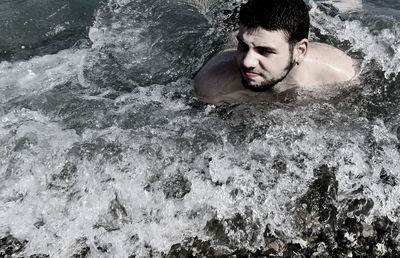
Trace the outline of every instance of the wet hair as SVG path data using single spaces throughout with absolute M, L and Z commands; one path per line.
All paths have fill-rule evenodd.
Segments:
M 269 31 L 276 31 L 281 30 L 285 33 L 290 44 L 294 44 L 305 38 L 308 38 L 310 24 L 309 11 L 307 6 L 303 0 L 249 0 L 247 3 L 242 5 L 239 14 L 239 18 L 240 24 L 250 28 L 262 28 Z

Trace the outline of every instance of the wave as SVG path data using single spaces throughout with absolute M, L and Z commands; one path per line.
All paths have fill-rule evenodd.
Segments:
M 377 63 L 385 73 L 385 78 L 395 78 L 398 74 L 400 70 L 400 43 L 398 39 L 400 24 L 394 17 L 373 14 L 369 14 L 370 9 L 377 13 L 376 9 L 369 6 L 365 6 L 366 9 L 349 15 L 345 21 L 339 12 L 333 15 L 327 15 L 327 12 L 320 8 L 316 2 L 311 1 L 312 10 L 311 8 L 312 26 L 319 30 L 321 34 L 335 37 L 337 40 L 348 43 L 349 47 L 345 50 L 349 52 L 362 53 L 361 57 L 363 60 L 363 68 L 368 63 L 373 61 Z M 334 5 L 334 0 L 330 3 Z
M 364 59 L 362 88 L 340 94 L 328 99 L 317 99 L 300 103 L 237 105 L 218 107 L 201 103 L 190 94 L 192 76 L 208 58 L 225 45 L 227 36 L 231 33 L 239 2 L 215 1 L 147 1 L 111 0 L 103 4 L 97 11 L 87 36 L 91 43 L 83 43 L 56 53 L 19 60 L 1 61 L 0 66 L 0 253 L 6 250 L 16 255 L 107 257 L 162 257 L 201 254 L 205 256 L 240 255 L 290 255 L 298 252 L 308 257 L 314 253 L 330 256 L 343 253 L 384 255 L 396 255 L 399 203 L 399 129 L 397 78 L 398 68 L 398 22 L 390 16 L 381 16 L 363 11 L 346 14 L 325 4 L 311 1 L 312 38 L 336 44 L 351 55 Z

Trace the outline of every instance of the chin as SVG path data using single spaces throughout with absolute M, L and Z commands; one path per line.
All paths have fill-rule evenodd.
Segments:
M 260 92 L 264 91 L 269 90 L 276 84 L 274 83 L 270 84 L 264 83 L 256 83 L 246 82 L 245 84 L 244 82 L 244 87 L 248 89 L 253 91 Z
M 244 87 L 248 89 L 256 92 L 260 92 L 264 91 L 269 90 L 275 85 L 279 82 L 279 80 L 269 81 L 263 80 L 257 81 L 246 78 L 243 74 L 244 73 L 240 73 L 240 74 L 242 78 L 242 83 Z

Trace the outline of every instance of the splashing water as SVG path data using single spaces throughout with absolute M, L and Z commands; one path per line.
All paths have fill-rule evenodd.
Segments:
M 311 1 L 312 38 L 334 44 L 355 58 L 362 59 L 361 88 L 328 97 L 283 104 L 247 104 L 217 107 L 198 102 L 190 93 L 193 75 L 210 56 L 228 44 L 229 35 L 236 27 L 238 1 L 149 1 L 111 0 L 93 8 L 94 17 L 85 37 L 79 36 L 77 44 L 63 46 L 64 50 L 54 53 L 53 38 L 69 20 L 52 20 L 55 30 L 36 36 L 48 39 L 32 45 L 33 56 L 28 56 L 9 45 L 5 49 L 14 54 L 4 55 L 0 67 L 0 256 L 13 255 L 27 257 L 173 257 L 241 255 L 312 256 L 368 255 L 372 257 L 398 255 L 400 179 L 399 77 L 398 7 L 390 8 L 390 1 L 364 2 L 364 7 L 349 14 L 335 8 L 335 1 Z

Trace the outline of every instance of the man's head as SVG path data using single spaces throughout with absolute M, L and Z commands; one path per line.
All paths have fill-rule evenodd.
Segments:
M 306 54 L 308 47 L 309 18 L 308 9 L 303 0 L 250 0 L 242 6 L 239 14 L 240 28 L 238 35 L 238 53 L 237 60 L 245 86 L 253 90 L 264 90 L 269 88 L 286 78 L 286 77 L 295 65 L 300 63 Z
M 308 38 L 310 23 L 308 8 L 303 0 L 249 0 L 247 3 L 242 5 L 240 10 L 239 17 L 240 24 L 249 28 L 262 28 L 268 31 L 282 31 L 285 33 L 290 44 L 294 44 L 305 38 Z

